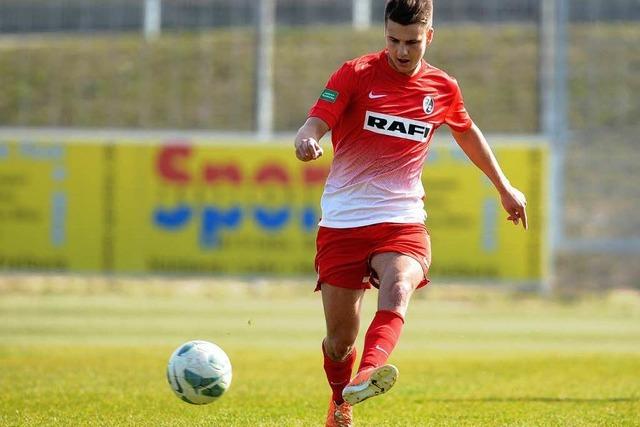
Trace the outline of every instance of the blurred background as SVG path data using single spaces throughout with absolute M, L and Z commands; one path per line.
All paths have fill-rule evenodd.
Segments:
M 332 71 L 347 59 L 383 48 L 382 24 L 384 1 L 362 0 L 264 0 L 3 0 L 0 4 L 0 121 L 2 140 L 20 144 L 37 136 L 62 141 L 74 134 L 139 140 L 149 135 L 161 141 L 197 135 L 209 140 L 283 141 L 288 144 Z M 427 61 L 457 77 L 474 121 L 494 140 L 540 142 L 550 149 L 543 176 L 548 182 L 543 188 L 545 240 L 537 249 L 547 261 L 540 280 L 565 289 L 604 289 L 614 287 L 640 287 L 640 200 L 638 139 L 640 106 L 640 49 L 639 0 L 497 0 L 491 1 L 451 0 L 435 4 L 436 40 L 427 53 Z M 9 174 L 3 187 L 6 196 L 12 186 Z

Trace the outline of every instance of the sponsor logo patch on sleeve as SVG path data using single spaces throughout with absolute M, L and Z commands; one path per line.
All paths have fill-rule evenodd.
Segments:
M 331 103 L 335 103 L 339 95 L 339 92 L 326 88 L 321 92 L 320 99 Z

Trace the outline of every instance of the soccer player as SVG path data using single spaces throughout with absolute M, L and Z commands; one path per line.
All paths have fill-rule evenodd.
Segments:
M 527 229 L 526 197 L 511 184 L 502 171 L 482 133 L 467 113 L 459 87 L 455 79 L 424 61 L 423 57 L 434 36 L 432 21 L 433 0 L 389 0 L 385 7 L 386 49 L 345 62 L 332 76 L 295 137 L 296 157 L 302 161 L 312 161 L 324 153 L 318 141 L 331 129 L 334 158 L 321 201 L 322 217 L 319 224 L 315 265 L 318 275 L 317 290 L 321 291 L 327 330 L 322 346 L 325 372 L 332 392 L 326 426 L 352 426 L 352 405 L 385 392 L 393 386 L 398 375 L 397 367 L 386 363 L 399 339 L 412 292 L 428 283 L 427 275 L 431 258 L 430 238 L 424 224 L 426 218 L 421 174 L 432 134 L 442 124 L 448 125 L 455 140 L 470 159 L 493 182 L 510 221 Z M 354 344 L 359 330 L 361 305 L 364 291 L 372 285 L 378 288 L 378 309 L 366 332 L 362 356 L 355 377 L 351 377 L 356 358 Z

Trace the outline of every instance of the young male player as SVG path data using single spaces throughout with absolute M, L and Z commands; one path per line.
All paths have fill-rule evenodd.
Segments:
M 397 367 L 386 363 L 399 338 L 410 298 L 414 290 L 426 285 L 431 256 L 430 239 L 424 224 L 426 216 L 423 206 L 424 190 L 421 183 L 421 174 L 432 134 L 440 125 L 448 125 L 456 141 L 474 164 L 486 174 L 496 188 L 510 220 L 527 228 L 526 199 L 506 178 L 481 132 L 468 115 L 456 80 L 422 60 L 426 50 L 433 38 L 432 0 L 389 0 L 385 8 L 385 27 L 386 49 L 348 61 L 332 75 L 295 139 L 296 157 L 304 162 L 317 159 L 323 152 L 318 142 L 331 128 L 334 158 L 321 201 L 322 217 L 317 237 L 316 269 L 318 274 L 317 290 L 321 290 L 327 333 L 322 345 L 325 372 L 332 392 L 326 426 L 352 426 L 352 405 L 391 389 L 398 375 Z M 357 374 L 350 379 L 357 354 L 354 345 L 359 329 L 361 304 L 364 291 L 372 285 L 378 288 L 378 310 L 366 333 L 363 352 Z

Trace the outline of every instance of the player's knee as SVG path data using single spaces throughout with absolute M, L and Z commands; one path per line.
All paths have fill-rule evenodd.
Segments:
M 348 339 L 336 337 L 333 338 L 327 337 L 324 342 L 325 350 L 329 358 L 335 361 L 340 361 L 346 358 L 350 354 L 353 349 L 354 341 Z
M 403 313 L 405 311 L 415 287 L 413 283 L 409 280 L 398 277 L 387 285 L 381 294 L 379 308 Z
M 415 287 L 414 283 L 410 279 L 409 277 L 399 276 L 398 275 L 392 283 L 390 287 L 391 292 L 396 295 L 400 298 L 405 299 L 410 297 Z

